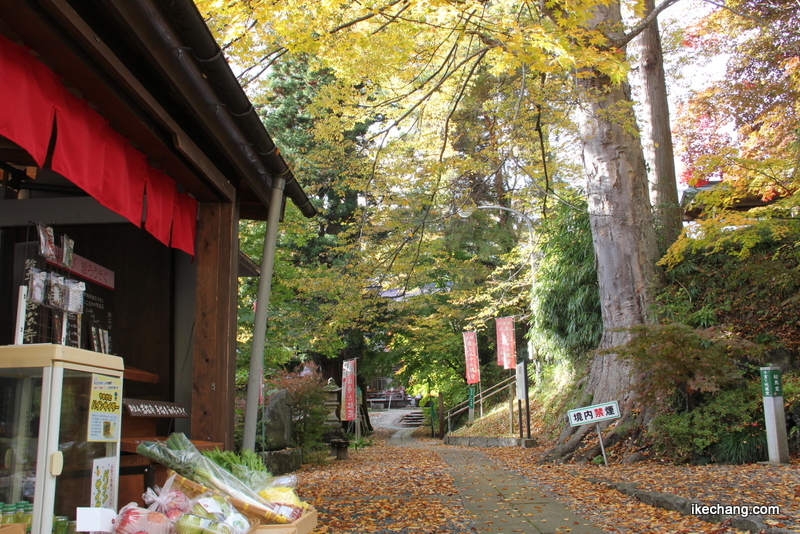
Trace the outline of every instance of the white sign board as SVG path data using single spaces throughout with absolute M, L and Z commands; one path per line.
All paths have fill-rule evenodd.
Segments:
M 584 407 L 568 411 L 568 417 L 571 426 L 577 426 L 598 423 L 602 421 L 619 418 L 621 416 L 617 402 L 616 400 L 611 402 Z
M 521 362 L 516 365 L 516 393 L 517 399 L 522 400 L 527 396 L 527 392 L 525 390 L 525 367 L 526 367 L 524 362 Z

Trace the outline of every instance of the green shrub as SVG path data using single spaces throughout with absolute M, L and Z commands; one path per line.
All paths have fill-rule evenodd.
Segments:
M 720 437 L 719 442 L 712 446 L 710 450 L 712 456 L 717 463 L 736 464 L 752 463 L 767 460 L 768 456 L 766 434 L 763 425 L 755 424 L 738 431 L 726 431 Z
M 364 448 L 373 445 L 373 440 L 367 437 L 361 436 L 360 438 L 356 439 L 355 435 L 351 433 L 346 433 L 346 437 L 347 437 L 350 443 L 349 448 L 356 450 L 360 448 Z
M 718 392 L 691 411 L 678 413 L 668 413 L 657 416 L 652 422 L 649 435 L 658 451 L 678 462 L 699 461 L 706 459 L 728 462 L 747 456 L 743 453 L 736 450 L 750 448 L 753 444 L 745 443 L 753 429 L 759 426 L 763 418 L 760 387 L 758 381 L 751 381 L 744 387 Z M 717 446 L 724 440 L 726 444 Z
M 312 367 L 306 366 L 299 372 L 291 372 L 281 371 L 266 380 L 266 395 L 269 396 L 278 390 L 285 389 L 289 392 L 292 417 L 292 440 L 294 444 L 305 452 L 322 449 L 323 444 L 322 439 L 325 430 L 323 424 L 327 415 L 327 410 L 324 405 L 326 394 L 323 390 L 325 383 L 320 374 Z
M 692 410 L 694 400 L 703 394 L 715 392 L 740 380 L 743 374 L 735 362 L 745 359 L 758 349 L 754 345 L 720 328 L 710 328 L 703 330 L 696 330 L 684 324 L 673 323 L 664 325 L 641 325 L 628 330 L 634 335 L 624 346 L 608 349 L 630 364 L 632 373 L 638 378 L 635 385 L 642 400 L 658 408 L 665 408 L 677 389 L 685 395 L 685 410 Z

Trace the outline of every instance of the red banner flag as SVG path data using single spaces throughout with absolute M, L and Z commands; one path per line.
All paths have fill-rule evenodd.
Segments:
M 343 371 L 342 388 L 343 403 L 344 407 L 342 421 L 356 421 L 356 359 L 351 359 L 343 361 Z
M 496 318 L 497 348 L 497 363 L 505 369 L 514 369 L 516 364 L 516 354 L 514 326 L 514 317 Z
M 472 331 L 473 332 L 463 332 L 463 336 L 466 362 L 466 378 L 467 384 L 474 384 L 480 382 L 480 371 L 477 347 L 477 337 L 476 332 Z

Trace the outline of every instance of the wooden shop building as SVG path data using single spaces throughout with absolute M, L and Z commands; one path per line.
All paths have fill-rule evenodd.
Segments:
M 280 154 L 191 0 L 2 0 L 0 8 L 0 345 L 12 345 L 17 340 L 19 288 L 26 283 L 26 267 L 31 261 L 42 267 L 40 229 L 50 228 L 59 255 L 71 245 L 74 256 L 69 268 L 58 266 L 64 276 L 86 284 L 82 319 L 59 324 L 45 314 L 23 328 L 25 342 L 63 343 L 122 356 L 125 366 L 124 397 L 178 404 L 188 417 L 156 421 L 159 436 L 178 429 L 194 439 L 233 447 L 237 276 L 251 272 L 255 266 L 238 252 L 239 219 L 266 220 L 275 189 L 285 184 L 280 209 L 298 209 L 308 218 L 316 212 Z

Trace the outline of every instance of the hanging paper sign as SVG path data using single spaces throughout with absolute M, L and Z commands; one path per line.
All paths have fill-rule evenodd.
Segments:
M 87 441 L 94 442 L 113 442 L 119 440 L 122 402 L 122 379 L 118 377 L 108 376 L 97 374 L 92 374 L 92 383 L 89 403 L 89 420 Z
M 497 363 L 505 369 L 514 369 L 516 362 L 514 323 L 513 317 L 497 318 L 496 321 L 497 345 Z
M 344 407 L 342 421 L 356 421 L 356 360 L 352 359 L 343 361 L 343 376 L 342 391 Z
M 117 461 L 116 457 L 107 457 L 105 458 L 98 458 L 93 460 L 91 497 L 92 507 L 99 508 L 115 508 L 115 502 L 113 498 L 115 489 L 116 471 Z
M 480 382 L 480 371 L 477 348 L 477 337 L 476 332 L 472 331 L 473 332 L 463 332 L 463 336 L 466 362 L 466 378 L 467 384 L 474 384 Z

